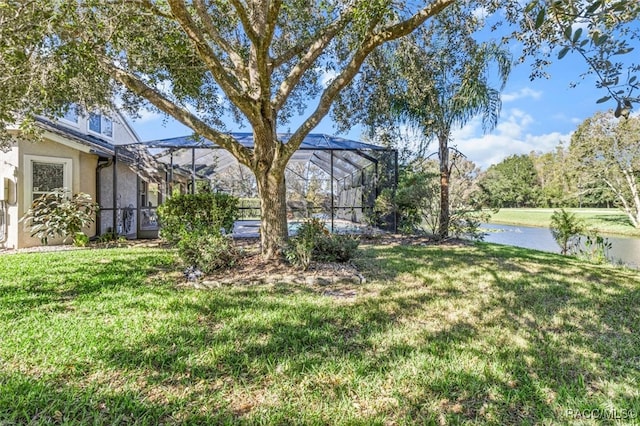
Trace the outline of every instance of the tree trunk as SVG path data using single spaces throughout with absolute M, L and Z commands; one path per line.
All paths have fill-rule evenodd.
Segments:
M 439 220 L 438 239 L 446 239 L 448 236 L 450 217 L 449 204 L 449 188 L 450 174 L 449 161 L 448 138 L 447 136 L 440 136 L 439 141 L 440 178 L 440 209 Z
M 274 259 L 279 256 L 286 242 L 288 235 L 288 231 L 286 213 L 286 186 L 283 172 L 278 176 L 277 174 L 268 172 L 260 175 L 256 172 L 256 177 L 261 206 L 261 224 L 260 228 L 261 248 L 263 257 L 267 259 Z

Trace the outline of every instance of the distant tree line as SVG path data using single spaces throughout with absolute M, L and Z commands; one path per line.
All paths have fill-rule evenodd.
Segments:
M 613 207 L 615 203 L 615 196 L 607 186 L 592 179 L 578 169 L 569 149 L 560 145 L 552 152 L 533 152 L 526 154 L 509 156 L 500 163 L 490 166 L 479 178 L 478 185 L 481 190 L 481 201 L 484 206 L 499 208 L 528 207 Z
M 634 224 L 640 222 L 640 122 L 640 117 L 616 118 L 612 112 L 601 112 L 585 120 L 573 134 L 569 146 L 558 145 L 554 151 L 545 153 L 537 152 L 509 156 L 498 164 L 490 166 L 478 179 L 482 204 L 491 207 L 620 207 L 630 218 Z

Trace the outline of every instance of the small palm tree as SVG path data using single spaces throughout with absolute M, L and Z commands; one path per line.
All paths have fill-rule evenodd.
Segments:
M 403 120 L 420 131 L 426 143 L 437 139 L 440 177 L 440 189 L 439 238 L 448 237 L 449 221 L 449 185 L 451 173 L 451 165 L 449 159 L 449 143 L 454 126 L 462 127 L 476 116 L 481 116 L 484 131 L 492 130 L 497 123 L 501 107 L 500 91 L 504 88 L 511 68 L 511 61 L 509 53 L 496 44 L 490 43 L 477 44 L 469 35 L 460 34 L 454 25 L 443 24 L 442 31 L 421 31 L 407 39 L 397 54 L 405 90 L 394 97 L 392 103 L 394 112 Z M 496 88 L 490 80 L 491 72 L 495 68 L 497 72 Z

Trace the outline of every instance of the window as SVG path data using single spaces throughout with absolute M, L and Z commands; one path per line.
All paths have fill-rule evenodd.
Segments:
M 70 123 L 77 125 L 79 116 L 76 104 L 72 104 L 62 117 L 59 117 L 63 120 Z
M 25 155 L 25 198 L 29 204 L 34 200 L 43 195 L 57 188 L 65 188 L 71 191 L 71 172 L 72 160 L 65 158 L 35 156 Z
M 111 119 L 101 114 L 91 113 L 89 115 L 88 125 L 89 131 L 97 134 L 111 138 L 113 137 L 113 123 Z

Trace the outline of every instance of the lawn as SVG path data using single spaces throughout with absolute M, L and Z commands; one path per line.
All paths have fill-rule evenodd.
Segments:
M 640 272 L 600 265 L 596 266 L 552 254 L 489 244 L 449 246 L 371 246 L 355 261 L 368 280 L 364 285 L 314 287 L 286 284 L 220 287 L 214 290 L 198 290 L 184 286 L 173 252 L 156 249 L 128 248 L 0 255 L 0 424 L 127 424 L 224 423 L 257 424 L 572 424 L 580 420 L 597 425 L 607 418 L 618 417 L 624 425 L 638 422 L 640 407 Z
M 614 234 L 630 236 L 640 236 L 640 229 L 634 228 L 626 215 L 620 209 L 572 208 L 565 209 L 575 214 L 584 221 L 588 227 L 594 229 L 603 234 Z M 544 227 L 549 227 L 551 216 L 556 209 L 544 208 L 504 208 L 493 214 L 489 222 L 494 223 L 525 226 Z

